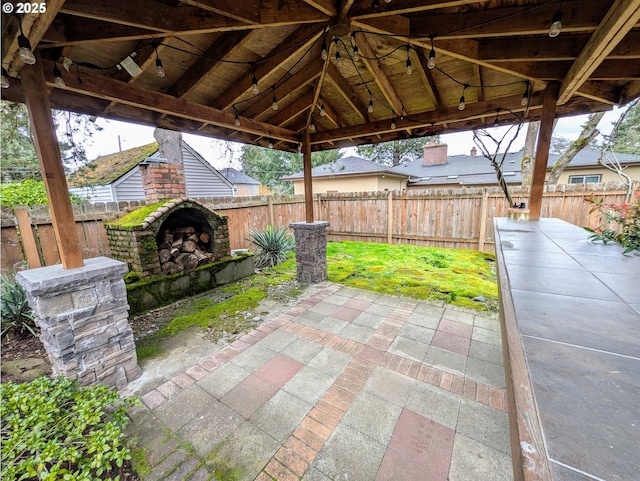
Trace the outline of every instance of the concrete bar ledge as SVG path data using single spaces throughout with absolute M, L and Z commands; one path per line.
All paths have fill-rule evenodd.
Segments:
M 515 480 L 601 481 L 636 479 L 640 468 L 640 402 L 640 255 L 622 255 L 622 248 L 615 244 L 589 243 L 586 230 L 557 219 L 526 221 L 498 218 L 494 220 L 504 358 L 514 474 Z

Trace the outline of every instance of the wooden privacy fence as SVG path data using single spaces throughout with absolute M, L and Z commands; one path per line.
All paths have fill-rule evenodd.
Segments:
M 405 193 L 391 192 L 320 194 L 314 196 L 314 215 L 316 220 L 329 220 L 328 241 L 350 240 L 369 242 L 406 243 L 426 246 L 451 247 L 493 251 L 492 217 L 505 217 L 509 206 L 498 188 L 480 188 L 437 189 Z M 19 268 L 27 262 L 30 268 L 58 263 L 60 259 L 48 209 L 45 205 L 32 208 L 16 208 L 13 213 L 7 209 L 2 209 L 1 250 L 2 272 L 7 273 Z M 217 212 L 228 217 L 231 249 L 252 248 L 248 239 L 250 230 L 262 230 L 268 225 L 287 226 L 292 222 L 304 221 L 305 216 L 303 195 L 197 199 Z M 583 199 L 593 193 L 607 202 L 618 203 L 624 200 L 625 192 L 620 184 L 598 184 L 549 186 L 545 193 L 542 208 L 542 216 L 559 218 L 579 226 L 595 226 L 598 222 L 597 213 L 589 214 L 590 206 Z M 76 224 L 84 258 L 110 255 L 104 222 L 144 204 L 144 202 L 121 202 L 74 205 Z M 512 196 L 515 203 L 527 202 L 528 189 L 512 188 Z

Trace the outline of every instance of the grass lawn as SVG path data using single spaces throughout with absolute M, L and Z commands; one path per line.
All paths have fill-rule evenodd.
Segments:
M 332 282 L 385 294 L 405 296 L 426 300 L 440 301 L 481 310 L 497 310 L 497 288 L 493 258 L 491 254 L 470 250 L 418 247 L 411 245 L 397 245 L 351 242 L 330 242 L 327 246 L 328 278 Z M 267 268 L 256 274 L 214 290 L 193 297 L 171 315 L 157 332 L 136 341 L 139 360 L 157 355 L 161 350 L 162 340 L 192 326 L 197 326 L 208 332 L 208 337 L 215 342 L 225 336 L 245 332 L 253 328 L 250 313 L 254 313 L 261 300 L 268 296 L 293 297 L 302 291 L 295 285 L 296 271 L 295 259 L 292 253 L 286 262 L 273 268 Z M 477 302 L 472 299 L 481 296 L 486 302 Z

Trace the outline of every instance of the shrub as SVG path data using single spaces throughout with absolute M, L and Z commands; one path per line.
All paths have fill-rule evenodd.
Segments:
M 259 248 L 255 258 L 255 266 L 259 268 L 264 267 L 273 267 L 287 260 L 287 254 L 293 251 L 295 247 L 295 240 L 290 236 L 286 227 L 276 227 L 269 225 L 265 231 L 249 231 L 250 239 L 248 240 Z
M 602 215 L 603 221 L 596 229 L 585 227 L 586 230 L 593 234 L 589 236 L 589 240 L 596 241 L 602 241 L 605 245 L 609 242 L 616 242 L 624 248 L 623 254 L 629 253 L 633 251 L 640 251 L 640 190 L 635 190 L 631 203 L 624 202 L 620 204 L 605 203 L 603 199 L 598 199 L 592 195 L 584 200 L 594 205 L 590 212 L 591 213 L 598 211 Z
M 2 338 L 11 330 L 18 333 L 28 332 L 35 336 L 36 334 L 36 328 L 32 309 L 28 303 L 26 294 L 22 287 L 3 274 L 1 284 L 2 284 L 0 305 L 1 323 L 1 331 L 0 338 Z
M 130 449 L 121 443 L 128 420 L 126 413 L 127 406 L 138 403 L 137 399 L 121 400 L 117 392 L 105 386 L 80 387 L 75 379 L 60 377 L 53 379 L 43 376 L 29 383 L 17 384 L 10 382 L 3 385 L 0 407 L 0 417 L 2 421 L 2 440 L 3 480 L 9 481 L 26 479 L 55 480 L 112 480 L 111 474 L 127 460 L 131 458 Z
M 27 179 L 19 182 L 11 182 L 3 183 L 0 187 L 0 206 L 13 208 L 17 205 L 25 205 L 29 206 L 40 205 L 48 205 L 48 199 L 46 193 L 46 189 L 43 181 L 39 181 L 31 179 Z M 81 202 L 85 200 L 71 193 L 70 198 L 72 202 L 77 203 Z

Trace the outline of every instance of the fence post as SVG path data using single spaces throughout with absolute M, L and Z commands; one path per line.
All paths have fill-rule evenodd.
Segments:
M 392 244 L 393 238 L 393 220 L 392 216 L 393 208 L 393 191 L 389 190 L 388 194 L 387 209 L 387 243 Z
M 25 255 L 26 255 L 29 268 L 37 268 L 42 267 L 37 245 L 37 241 L 33 232 L 29 214 L 29 209 L 24 206 L 19 206 L 14 209 L 14 213 L 18 222 L 18 226 L 22 240 Z
M 272 199 L 272 195 L 268 195 L 267 197 L 268 205 L 268 209 L 269 221 L 270 225 L 276 226 L 275 225 L 275 219 L 274 208 Z
M 486 221 L 488 206 L 488 189 L 484 186 L 482 197 L 481 204 L 480 225 L 478 247 L 479 252 L 484 250 L 486 233 Z

